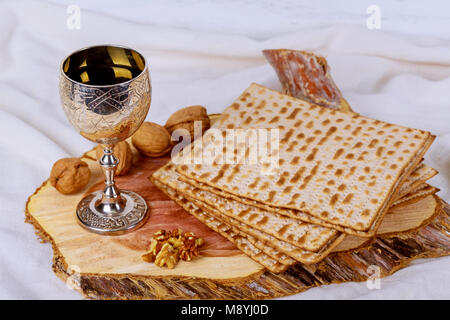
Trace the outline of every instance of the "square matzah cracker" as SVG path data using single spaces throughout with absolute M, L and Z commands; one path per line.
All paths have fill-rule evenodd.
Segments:
M 226 145 L 222 148 L 217 148 L 211 143 L 204 146 L 203 157 L 214 154 L 214 159 L 207 159 L 201 164 L 186 164 L 178 165 L 177 170 L 183 175 L 240 197 L 248 198 L 273 207 L 288 208 L 304 212 L 321 221 L 361 232 L 374 233 L 373 225 L 378 225 L 383 215 L 392 201 L 399 183 L 404 180 L 418 163 L 429 146 L 432 138 L 429 132 L 391 124 L 357 115 L 328 109 L 284 95 L 253 83 L 223 114 L 217 127 L 226 128 L 278 128 L 280 134 L 279 167 L 273 175 L 261 174 L 264 170 L 261 164 L 221 164 L 212 161 L 227 152 L 236 153 L 241 152 L 233 146 Z M 210 130 L 203 137 L 208 141 Z M 198 139 L 193 145 L 202 143 Z M 227 147 L 235 149 L 227 151 Z
M 242 203 L 230 198 L 221 197 L 213 193 L 200 189 L 180 180 L 180 176 L 175 170 L 175 164 L 169 163 L 153 174 L 153 178 L 169 186 L 185 197 L 194 198 L 215 208 L 226 216 L 241 223 L 239 228 L 243 228 L 246 232 L 250 229 L 255 229 L 271 235 L 277 239 L 281 240 L 308 251 L 316 252 L 328 245 L 329 241 L 336 241 L 339 236 L 336 230 L 304 222 L 257 207 Z

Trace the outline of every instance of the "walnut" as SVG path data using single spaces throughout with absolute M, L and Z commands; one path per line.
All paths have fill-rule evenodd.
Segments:
M 172 269 L 177 263 L 180 258 L 185 261 L 190 261 L 195 257 L 199 255 L 199 247 L 203 245 L 204 241 L 202 238 L 196 238 L 193 232 L 189 232 L 183 233 L 182 229 L 175 229 L 169 232 L 165 230 L 159 230 L 153 234 L 153 237 L 150 246 L 150 251 L 142 256 L 142 259 L 147 262 L 153 262 L 160 267 L 165 266 Z
M 145 155 L 149 157 L 159 157 L 164 155 L 171 150 L 172 146 L 171 136 L 167 130 L 163 127 L 155 123 L 149 122 L 144 122 L 140 128 L 136 132 L 132 137 L 132 142 L 138 151 Z
M 164 243 L 161 249 L 157 255 L 155 259 L 155 265 L 159 266 L 160 267 L 166 266 L 170 269 L 174 268 L 176 264 L 177 264 L 179 259 L 177 250 L 172 247 L 169 243 Z
M 64 158 L 55 162 L 52 168 L 50 176 L 50 181 L 51 185 L 57 189 L 60 193 L 65 194 L 70 194 L 75 193 L 79 191 L 88 184 L 91 174 L 91 172 L 87 164 L 78 158 Z
M 172 114 L 166 122 L 165 127 L 171 135 L 175 131 L 183 129 L 187 131 L 179 131 L 180 134 L 184 136 L 187 132 L 189 135 L 192 142 L 196 138 L 195 133 L 199 136 L 203 135 L 204 132 L 210 128 L 210 120 L 207 114 L 207 110 L 202 106 L 196 105 L 198 106 L 192 106 L 181 109 Z M 197 130 L 194 129 L 197 124 Z
M 116 175 L 126 175 L 131 168 L 133 160 L 133 155 L 130 147 L 127 141 L 122 141 L 115 144 L 113 149 L 114 155 L 118 158 L 119 162 L 116 171 Z M 100 160 L 103 155 L 103 145 L 97 145 L 96 150 L 96 154 L 97 160 Z

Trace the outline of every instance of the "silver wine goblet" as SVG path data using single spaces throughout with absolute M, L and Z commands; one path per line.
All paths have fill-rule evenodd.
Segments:
M 102 234 L 120 234 L 139 227 L 144 223 L 147 217 L 147 204 L 141 196 L 134 192 L 126 190 L 118 190 L 114 182 L 114 176 L 118 162 L 113 153 L 114 144 L 131 136 L 140 126 L 146 117 L 151 103 L 151 87 L 148 66 L 143 56 L 135 50 L 120 46 L 103 45 L 85 48 L 73 53 L 62 61 L 59 88 L 61 101 L 65 114 L 72 126 L 78 130 L 82 136 L 90 140 L 103 145 L 104 153 L 99 162 L 106 177 L 104 190 L 89 194 L 80 201 L 77 207 L 76 212 L 79 223 L 87 230 Z

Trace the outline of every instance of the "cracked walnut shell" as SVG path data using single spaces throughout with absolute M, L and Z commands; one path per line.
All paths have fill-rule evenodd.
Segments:
M 163 127 L 155 123 L 151 122 L 144 122 L 141 126 L 135 133 L 132 137 L 132 142 L 134 146 L 140 152 L 145 155 L 149 157 L 157 157 L 165 155 L 172 148 L 172 144 L 171 137 L 168 131 Z
M 82 161 L 78 158 L 64 158 L 55 162 L 52 168 L 49 180 L 52 186 L 56 188 L 60 193 L 65 194 L 72 194 L 77 192 L 87 185 L 91 176 L 91 172 L 86 162 Z
M 121 141 L 116 143 L 113 149 L 114 155 L 118 158 L 119 162 L 116 169 L 116 175 L 126 175 L 130 170 L 132 166 L 133 160 L 133 155 L 130 147 L 127 141 Z M 96 154 L 97 160 L 100 160 L 103 155 L 103 145 L 97 145 L 96 150 Z

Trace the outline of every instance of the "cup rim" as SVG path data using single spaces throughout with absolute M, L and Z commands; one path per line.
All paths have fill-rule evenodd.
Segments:
M 81 86 L 96 88 L 104 88 L 128 84 L 145 74 L 148 69 L 147 62 L 143 54 L 136 50 L 127 46 L 111 44 L 102 44 L 98 45 L 87 46 L 72 52 L 63 59 L 60 64 L 60 73 L 64 78 L 73 83 L 77 84 Z M 79 52 L 96 47 L 114 47 L 126 49 L 134 51 L 139 54 L 142 58 L 144 62 L 144 69 L 135 77 L 126 81 L 114 84 L 102 85 L 97 85 L 85 84 L 78 81 L 72 79 L 64 72 L 63 67 L 65 61 L 71 56 Z

